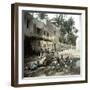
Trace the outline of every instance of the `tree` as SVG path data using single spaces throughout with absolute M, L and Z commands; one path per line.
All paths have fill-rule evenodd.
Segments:
M 75 26 L 74 27 L 75 23 L 72 17 L 70 17 L 66 22 L 65 20 L 64 26 L 67 33 L 67 37 L 65 38 L 68 38 L 64 41 L 68 44 L 76 45 L 76 42 L 77 36 L 74 34 L 78 32 L 78 28 L 77 30 Z
M 39 12 L 41 13 L 38 13 L 38 18 L 43 19 L 47 18 L 47 14 L 43 12 Z
M 76 39 L 78 37 L 71 32 L 67 35 L 67 38 L 66 43 L 72 45 L 76 45 Z
M 53 20 L 55 25 L 58 27 L 62 26 L 64 22 L 65 18 L 65 15 L 63 14 L 57 14 L 52 20 L 51 18 L 51 22 Z
M 63 14 L 58 14 L 60 15 L 55 15 L 57 16 L 52 19 L 55 21 L 55 25 L 60 28 L 60 34 L 61 38 L 59 38 L 59 40 L 60 42 L 69 44 L 76 45 L 76 40 L 77 36 L 73 33 L 77 33 L 78 32 L 78 28 L 77 30 L 75 26 L 74 27 L 75 23 L 72 17 L 71 16 L 68 20 L 64 18 L 67 17 Z
M 75 22 L 74 21 L 72 18 L 72 17 L 67 20 L 64 20 L 64 22 L 62 26 L 63 28 L 63 30 L 62 29 L 61 27 L 61 31 L 63 31 L 65 32 L 65 34 L 71 32 L 72 32 Z

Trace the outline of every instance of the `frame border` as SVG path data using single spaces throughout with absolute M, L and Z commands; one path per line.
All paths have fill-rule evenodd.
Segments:
M 15 4 L 11 4 L 11 86 L 18 87 L 34 86 L 49 85 L 56 85 L 65 84 L 84 83 L 88 83 L 88 7 L 75 6 L 71 6 L 57 5 L 40 4 L 24 3 L 13 3 Z M 86 29 L 85 38 L 85 47 L 86 45 L 85 50 L 86 48 L 85 53 L 85 57 L 86 55 L 85 60 L 85 80 L 74 81 L 60 82 L 52 82 L 42 83 L 26 84 L 18 84 L 18 7 L 20 6 L 35 7 L 51 8 L 57 8 L 70 9 L 85 10 L 85 31 Z

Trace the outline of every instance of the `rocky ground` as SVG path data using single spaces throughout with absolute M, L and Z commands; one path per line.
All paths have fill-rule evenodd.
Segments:
M 46 55 L 48 56 L 36 57 L 37 56 L 33 57 L 30 57 L 25 60 L 24 69 L 24 77 L 32 77 L 47 76 L 53 76 L 68 75 L 79 75 L 80 73 L 80 58 L 76 57 L 71 58 L 67 56 L 67 57 L 64 58 L 63 56 L 59 57 L 57 57 L 51 54 Z

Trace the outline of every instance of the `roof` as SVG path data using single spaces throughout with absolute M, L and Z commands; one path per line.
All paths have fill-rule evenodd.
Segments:
M 43 22 L 37 19 L 33 19 L 33 23 L 36 24 L 37 27 L 45 31 L 52 33 L 57 30 L 58 30 L 58 26 L 57 28 L 54 24 L 47 20 L 47 24 L 46 24 Z

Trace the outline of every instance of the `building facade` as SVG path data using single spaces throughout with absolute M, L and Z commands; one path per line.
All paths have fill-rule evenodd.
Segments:
M 34 18 L 32 17 L 34 16 L 29 13 L 24 12 L 22 15 L 23 24 L 22 26 L 24 34 L 24 43 L 25 41 L 24 45 L 25 46 L 26 46 L 25 49 L 26 51 L 26 48 L 30 47 L 26 52 L 30 50 L 30 51 L 34 51 L 39 53 L 42 52 L 49 52 L 58 50 L 60 49 L 59 45 L 60 47 L 59 37 L 60 39 L 60 32 L 58 27 L 57 27 L 51 22 L 47 20 L 46 19 L 46 23 L 45 23 L 40 20 Z M 28 43 L 30 44 L 27 46 L 25 45 L 25 44 Z M 26 40 L 27 37 L 29 40 Z

